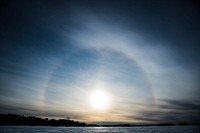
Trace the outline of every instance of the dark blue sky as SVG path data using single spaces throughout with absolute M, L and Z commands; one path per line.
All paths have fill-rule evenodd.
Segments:
M 200 17 L 199 2 L 195 0 L 181 1 L 167 1 L 161 0 L 145 1 L 123 0 L 119 1 L 115 0 L 86 0 L 80 1 L 76 0 L 58 1 L 53 0 L 45 1 L 1 0 L 0 5 L 0 113 L 17 113 L 21 114 L 54 117 L 64 117 L 69 116 L 75 119 L 90 122 L 175 122 L 183 120 L 194 122 L 199 120 L 200 106 L 200 85 L 199 81 L 200 77 Z M 109 96 L 108 105 L 106 109 L 98 111 L 91 107 L 89 98 L 97 90 L 101 90 Z M 85 108 L 84 112 L 81 108 Z

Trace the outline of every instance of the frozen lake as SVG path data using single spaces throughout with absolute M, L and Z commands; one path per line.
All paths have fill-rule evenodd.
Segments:
M 158 126 L 144 127 L 146 126 L 140 127 L 55 127 L 33 126 L 0 126 L 0 133 L 141 133 L 145 132 L 152 133 L 200 133 L 200 127 L 198 126 Z

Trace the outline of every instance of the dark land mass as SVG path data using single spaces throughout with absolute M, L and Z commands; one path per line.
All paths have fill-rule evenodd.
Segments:
M 13 114 L 0 114 L 0 125 L 13 125 L 17 126 L 21 125 L 38 126 L 86 126 L 86 123 L 82 122 L 80 122 L 68 119 L 61 119 L 55 120 L 57 119 L 50 119 L 46 118 L 44 119 L 33 116 L 28 116 Z
M 64 119 L 57 119 L 59 120 L 53 119 L 49 119 L 47 118 L 43 119 L 38 117 L 32 116 L 28 116 L 13 114 L 0 114 L 0 126 L 12 125 L 13 126 L 59 126 L 76 127 L 112 127 L 125 127 L 142 126 L 173 126 L 177 125 L 181 126 L 192 125 L 200 125 L 200 123 L 191 123 L 181 122 L 177 124 L 168 123 L 156 124 L 134 124 L 125 124 L 107 125 L 103 125 L 91 124 L 87 124 L 84 122 L 80 122 L 72 120 L 68 119 L 70 118 Z

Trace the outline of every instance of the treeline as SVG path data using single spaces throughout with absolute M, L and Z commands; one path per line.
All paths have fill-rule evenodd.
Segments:
M 100 127 L 98 126 L 105 127 L 125 127 L 142 126 L 173 126 L 177 125 L 181 126 L 192 125 L 200 125 L 200 123 L 191 123 L 181 122 L 177 124 L 168 123 L 156 124 L 135 124 L 137 125 L 131 124 L 126 124 L 108 125 L 103 125 L 91 124 L 87 124 L 84 122 L 80 122 L 72 120 L 68 119 L 70 118 L 64 119 L 57 119 L 59 120 L 54 119 L 50 119 L 46 118 L 44 119 L 33 116 L 28 116 L 13 114 L 0 114 L 0 126 L 4 125 L 21 126 L 19 125 L 36 126 L 65 126 L 82 127 L 86 126 L 93 127 Z
M 14 125 L 16 126 L 21 125 L 38 126 L 86 126 L 86 123 L 82 122 L 80 122 L 68 119 L 57 119 L 59 120 L 54 119 L 50 119 L 46 118 L 44 119 L 33 116 L 28 116 L 13 114 L 0 114 L 0 125 Z

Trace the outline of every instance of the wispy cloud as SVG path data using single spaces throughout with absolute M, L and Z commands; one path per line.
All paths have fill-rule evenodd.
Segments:
M 141 110 L 138 114 L 134 115 L 126 116 L 127 118 L 134 119 L 138 120 L 142 122 L 150 122 L 155 123 L 168 122 L 177 123 L 181 121 L 194 122 L 198 122 L 200 110 L 200 105 L 195 103 L 193 103 L 186 101 L 168 100 L 161 100 L 159 104 L 155 105 L 145 105 L 148 106 L 156 106 L 156 108 L 152 108 L 150 111 L 148 107 L 148 110 Z
M 89 121 L 96 118 L 99 120 L 107 120 L 107 116 L 110 116 L 110 120 L 124 120 L 153 121 L 155 122 L 173 120 L 174 121 L 183 119 L 190 120 L 197 120 L 199 111 L 199 96 L 200 92 L 199 75 L 199 34 L 198 27 L 190 23 L 199 23 L 198 17 L 194 17 L 197 13 L 190 4 L 183 9 L 187 8 L 189 12 L 185 10 L 181 13 L 177 11 L 178 17 L 175 12 L 177 5 L 169 4 L 171 8 L 169 12 L 166 8 L 162 8 L 163 12 L 160 12 L 160 7 L 166 5 L 161 2 L 153 1 L 158 6 L 144 5 L 138 1 L 133 2 L 125 1 L 82 1 L 52 1 L 12 2 L 6 1 L 6 6 L 3 6 L 2 19 L 0 22 L 0 45 L 0 96 L 1 112 L 8 112 L 16 109 L 17 112 L 38 112 L 38 115 L 44 115 L 43 111 L 52 116 L 59 116 L 59 113 L 65 115 L 65 113 Z M 100 113 L 96 113 L 89 105 L 88 98 L 95 89 L 101 89 L 107 92 L 110 97 L 110 107 L 107 111 Z M 186 19 L 186 14 L 190 14 L 191 19 Z M 188 101 L 180 100 L 182 99 L 189 99 Z

